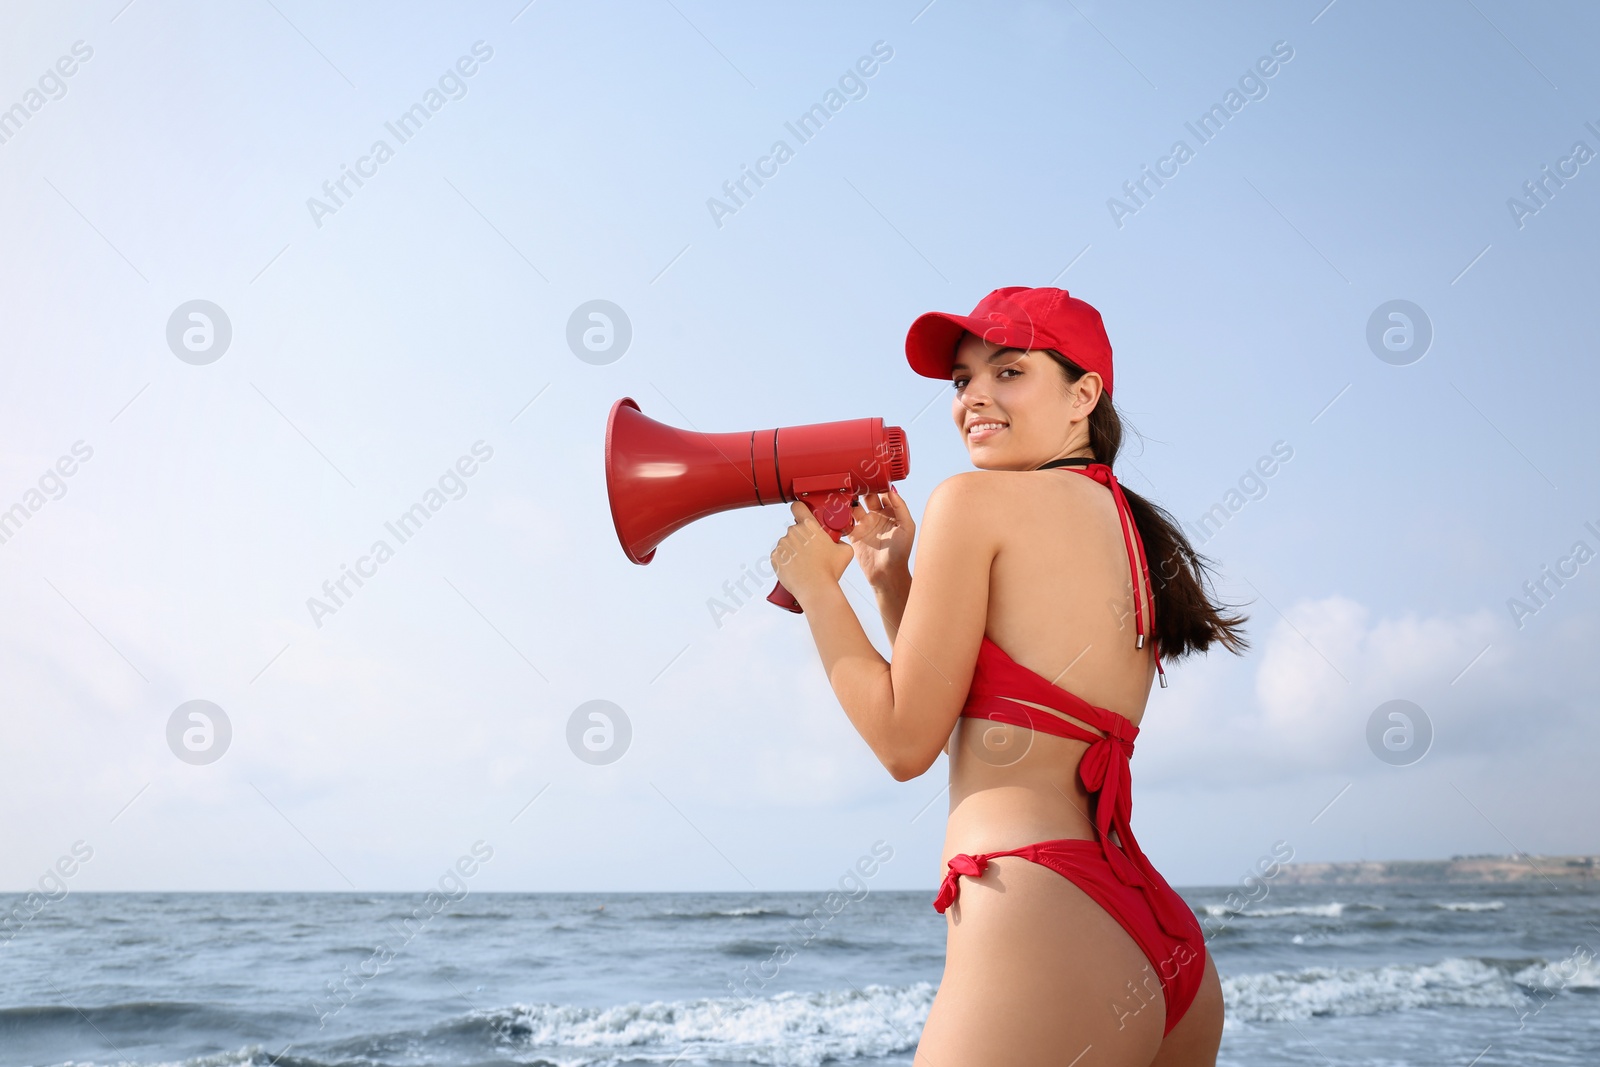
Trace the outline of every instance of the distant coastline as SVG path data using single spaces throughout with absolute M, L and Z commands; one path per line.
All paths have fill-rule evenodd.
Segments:
M 1508 855 L 1484 854 L 1454 856 L 1447 860 L 1348 861 L 1342 862 L 1284 864 L 1274 881 L 1283 884 L 1308 885 L 1366 885 L 1443 882 L 1492 884 L 1546 879 L 1564 884 L 1600 881 L 1600 855 L 1537 855 L 1517 853 Z

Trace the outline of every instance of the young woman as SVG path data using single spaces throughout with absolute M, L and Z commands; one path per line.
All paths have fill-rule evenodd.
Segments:
M 936 908 L 947 918 L 947 965 L 916 1055 L 918 1067 L 1089 1067 L 1213 1065 L 1224 1016 L 1220 983 L 1195 915 L 1144 857 L 1129 826 L 1128 760 L 1160 662 L 1220 644 L 1241 653 L 1243 615 L 1223 616 L 1206 590 L 1204 564 L 1168 513 L 1122 487 L 1111 473 L 1123 432 L 1113 406 L 1111 350 L 1098 311 L 1060 289 L 1011 287 L 993 291 L 967 316 L 931 312 L 915 320 L 906 341 L 913 370 L 953 382 L 952 415 L 977 470 L 953 475 L 934 488 L 925 510 L 914 582 L 907 566 L 916 526 L 897 492 L 864 499 L 847 543 L 834 544 L 802 504 L 791 505 L 796 521 L 772 552 L 779 579 L 801 603 L 835 694 L 855 727 L 896 781 L 926 773 L 942 751 L 950 757 L 950 808 Z M 893 651 L 889 663 L 872 646 L 838 584 L 852 557 L 871 583 Z

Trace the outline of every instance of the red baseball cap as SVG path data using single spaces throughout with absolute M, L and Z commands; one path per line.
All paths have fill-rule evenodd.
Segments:
M 1112 349 L 1099 312 L 1087 302 L 1070 296 L 1066 290 L 1050 287 L 1035 288 L 1016 286 L 996 289 L 983 298 L 968 316 L 933 311 L 919 316 L 910 327 L 906 340 L 906 356 L 913 370 L 928 378 L 949 379 L 957 347 L 964 332 L 970 332 L 991 343 L 1021 350 L 1054 349 L 1085 370 L 1099 373 L 1106 394 L 1111 395 L 1113 383 Z

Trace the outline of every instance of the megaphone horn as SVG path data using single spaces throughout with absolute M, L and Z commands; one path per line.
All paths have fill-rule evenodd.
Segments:
M 879 417 L 749 431 L 708 434 L 674 428 L 645 416 L 632 398 L 624 396 L 613 404 L 606 424 L 605 459 L 608 499 L 620 544 L 631 562 L 649 564 L 662 540 L 692 521 L 725 510 L 800 500 L 808 505 L 835 542 L 853 525 L 851 509 L 863 493 L 888 491 L 890 482 L 905 479 L 910 468 L 905 432 L 899 427 L 885 427 Z M 801 608 L 780 584 L 767 599 L 797 613 Z

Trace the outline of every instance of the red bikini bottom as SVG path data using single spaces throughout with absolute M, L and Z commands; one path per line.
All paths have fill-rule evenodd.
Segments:
M 1204 976 L 1206 950 L 1203 932 L 1190 907 L 1151 869 L 1151 883 L 1143 887 L 1129 886 L 1117 877 L 1097 840 L 1063 839 L 1040 842 L 1012 850 L 977 855 L 959 854 L 951 858 L 934 907 L 940 914 L 959 897 L 958 876 L 980 877 L 991 859 L 1015 855 L 1051 869 L 1081 889 L 1117 921 L 1143 951 L 1160 982 L 1166 1006 L 1165 1037 L 1190 1007 Z M 1193 932 L 1180 938 L 1169 934 L 1157 917 L 1156 907 L 1146 894 L 1159 895 L 1167 916 L 1186 915 Z M 1139 1010 L 1146 1000 L 1130 980 L 1130 994 L 1123 1005 L 1112 1006 L 1121 1019 Z

